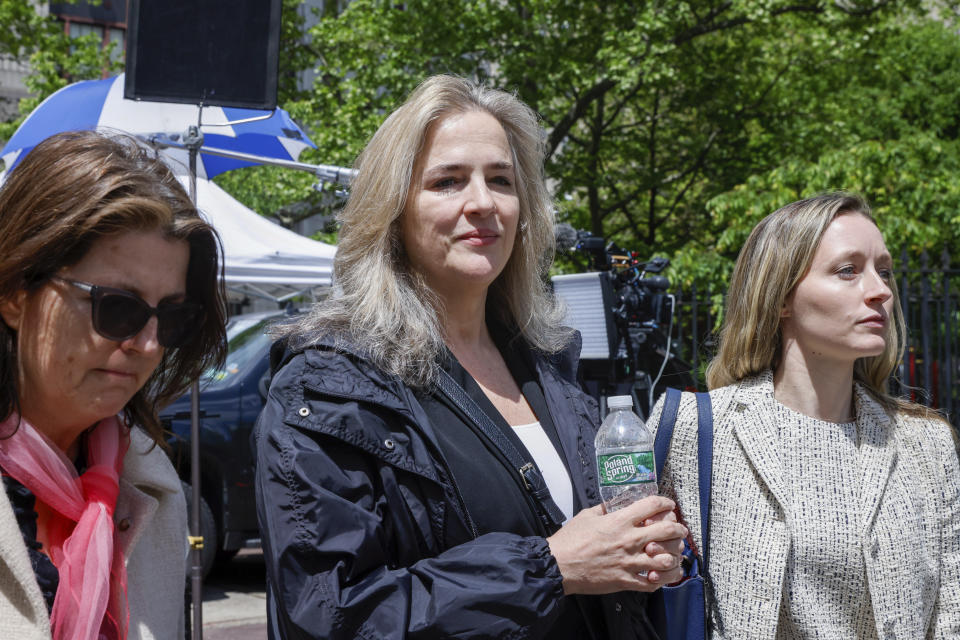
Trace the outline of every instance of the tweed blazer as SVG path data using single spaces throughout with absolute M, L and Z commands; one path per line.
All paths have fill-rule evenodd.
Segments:
M 878 638 L 885 640 L 960 638 L 960 466 L 949 426 L 942 422 L 898 415 L 892 419 L 858 384 L 855 390 L 855 408 L 860 439 L 861 494 L 864 504 L 862 524 L 848 533 L 860 539 Z M 769 372 L 710 392 L 715 422 L 708 562 L 724 632 L 714 632 L 714 638 L 775 639 L 792 535 L 782 461 L 790 453 L 781 449 L 775 420 L 772 376 Z M 697 545 L 702 548 L 698 490 L 696 401 L 693 394 L 683 393 L 676 425 L 660 484 L 662 493 L 676 499 Z M 659 425 L 663 397 L 651 413 L 650 425 Z
M 131 431 L 130 447 L 125 455 L 114 518 L 118 525 L 116 537 L 126 560 L 128 576 L 129 640 L 176 640 L 184 637 L 184 594 L 187 557 L 187 535 L 186 506 L 180 481 L 167 456 L 157 447 L 150 449 L 152 441 L 142 430 L 136 428 Z M 0 491 L 0 639 L 49 640 L 51 632 L 48 613 L 6 491 Z

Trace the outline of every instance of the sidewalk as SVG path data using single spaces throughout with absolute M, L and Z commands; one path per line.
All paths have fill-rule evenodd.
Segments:
M 211 627 L 204 626 L 203 640 L 263 640 L 267 639 L 266 623 L 245 624 Z
M 265 591 L 265 570 L 262 553 L 259 549 L 244 549 L 228 565 L 214 570 L 208 578 L 204 586 L 203 625 L 203 640 L 266 640 L 267 634 Z

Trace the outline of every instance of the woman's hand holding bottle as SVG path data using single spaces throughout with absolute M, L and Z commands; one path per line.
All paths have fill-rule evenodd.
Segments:
M 677 522 L 673 511 L 674 501 L 661 496 L 650 496 L 612 513 L 604 513 L 603 506 L 599 505 L 583 510 L 573 517 L 556 533 L 547 539 L 551 552 L 556 559 L 562 576 L 565 594 L 602 594 L 628 590 L 652 592 L 663 585 L 678 581 L 681 577 L 680 558 L 687 529 Z

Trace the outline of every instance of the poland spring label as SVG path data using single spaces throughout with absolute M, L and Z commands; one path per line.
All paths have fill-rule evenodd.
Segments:
M 656 481 L 654 462 L 654 455 L 652 451 L 640 451 L 611 454 L 602 454 L 597 456 L 601 486 L 618 486 L 636 484 Z

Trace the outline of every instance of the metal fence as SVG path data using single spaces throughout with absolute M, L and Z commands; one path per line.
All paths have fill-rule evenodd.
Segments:
M 945 249 L 935 261 L 925 250 L 919 257 L 919 261 L 909 261 L 905 251 L 901 256 L 901 269 L 898 280 L 902 306 L 908 330 L 908 340 L 900 367 L 896 389 L 900 394 L 913 400 L 944 411 L 956 427 L 960 398 L 956 385 L 960 338 L 958 334 L 958 282 L 960 270 L 951 267 L 951 257 Z
M 900 366 L 890 385 L 891 392 L 943 411 L 955 426 L 960 427 L 960 355 L 960 268 L 953 268 L 950 254 L 945 249 L 934 259 L 926 251 L 915 257 L 904 251 L 900 256 L 897 283 L 907 328 L 907 342 Z M 705 388 L 704 371 L 706 363 L 714 355 L 718 315 L 723 307 L 722 291 L 715 291 L 695 284 L 688 289 L 675 291 L 676 301 L 672 335 L 675 355 L 690 364 L 699 389 Z
M 699 389 L 706 389 L 704 374 L 706 364 L 714 354 L 718 314 L 721 310 L 723 292 L 718 296 L 708 287 L 699 287 L 695 282 L 689 290 L 679 290 L 674 293 L 676 300 L 674 314 L 672 338 L 675 352 L 679 358 L 691 365 L 691 372 Z

